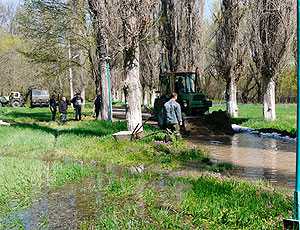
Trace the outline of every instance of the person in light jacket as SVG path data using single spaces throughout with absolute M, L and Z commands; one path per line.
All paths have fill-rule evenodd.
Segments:
M 167 129 L 171 130 L 176 136 L 180 136 L 180 127 L 183 123 L 181 108 L 180 104 L 176 101 L 177 99 L 177 93 L 172 93 L 171 99 L 167 102 L 164 105 L 165 121 Z

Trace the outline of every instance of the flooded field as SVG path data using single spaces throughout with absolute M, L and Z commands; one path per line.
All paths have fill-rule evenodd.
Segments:
M 283 186 L 291 188 L 294 188 L 295 178 L 296 141 L 292 140 L 277 139 L 254 134 L 244 133 L 234 134 L 234 137 L 226 136 L 213 136 L 208 137 L 202 136 L 194 137 L 192 143 L 205 148 L 209 153 L 211 157 L 217 160 L 232 163 L 240 167 L 240 169 L 234 171 L 233 175 L 252 180 L 266 180 L 275 185 Z
M 159 203 L 155 204 L 155 208 L 169 210 L 177 208 L 184 199 L 184 193 L 191 188 L 190 184 L 182 182 L 173 182 L 169 179 L 163 176 L 159 176 L 149 180 L 145 183 L 143 179 L 143 174 L 142 166 L 126 168 L 114 166 L 112 167 L 99 167 L 97 176 L 85 179 L 79 183 L 69 184 L 59 188 L 55 189 L 44 190 L 40 196 L 28 207 L 14 212 L 4 218 L 0 219 L 0 229 L 13 229 L 17 230 L 22 229 L 26 230 L 41 229 L 65 230 L 84 229 L 119 229 L 120 225 L 124 229 L 140 229 L 141 223 L 145 224 L 150 223 L 152 218 L 148 212 L 147 193 L 154 191 L 159 195 L 155 198 Z M 17 204 L 11 203 L 12 208 Z M 128 192 L 132 196 L 127 196 Z

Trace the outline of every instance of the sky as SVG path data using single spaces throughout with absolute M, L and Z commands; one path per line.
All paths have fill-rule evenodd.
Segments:
M 211 18 L 213 13 L 212 10 L 214 1 L 212 0 L 206 0 L 205 7 L 205 14 L 206 18 Z

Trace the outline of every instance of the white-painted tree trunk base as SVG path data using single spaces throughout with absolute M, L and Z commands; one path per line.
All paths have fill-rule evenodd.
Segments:
M 69 66 L 69 78 L 70 94 L 70 95 L 71 100 L 74 96 L 73 81 L 73 70 L 71 66 L 72 56 L 71 43 L 69 42 L 68 50 Z
M 228 91 L 229 96 L 229 100 L 227 102 L 227 111 L 229 115 L 233 118 L 237 118 L 238 116 L 238 112 L 237 95 L 237 86 L 234 79 L 232 81 L 231 79 L 230 85 Z
M 126 76 L 126 80 L 125 85 L 127 89 L 127 94 L 128 109 L 126 117 L 129 131 L 134 131 L 137 127 L 141 127 L 143 123 L 142 120 L 142 111 L 141 107 L 142 95 L 140 80 L 139 75 L 139 62 L 137 58 L 133 67 L 127 69 Z M 142 127 L 139 131 L 143 131 Z M 135 56 L 138 57 L 138 55 Z
M 266 81 L 265 83 L 266 87 L 265 86 L 265 91 L 263 99 L 263 109 L 264 119 L 268 121 L 272 121 L 276 120 L 276 107 L 275 88 L 275 82 L 272 78 L 270 81 Z

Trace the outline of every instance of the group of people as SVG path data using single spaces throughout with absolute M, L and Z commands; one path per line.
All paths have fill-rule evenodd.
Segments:
M 164 102 L 163 109 L 163 115 L 162 113 L 163 123 L 164 127 L 175 133 L 179 135 L 180 131 L 180 127 L 182 126 L 183 122 L 180 104 L 177 101 L 177 93 L 173 92 L 171 96 L 171 99 L 165 103 Z M 58 103 L 54 95 L 50 100 L 50 108 L 52 115 L 52 121 L 56 121 L 57 107 L 60 114 L 60 119 L 63 124 L 67 121 L 67 117 L 68 107 L 70 103 L 67 101 L 66 97 L 62 97 Z M 83 99 L 79 93 L 75 93 L 77 94 L 72 98 L 70 102 L 71 102 L 75 111 L 75 120 L 79 121 L 82 117 L 82 111 Z M 96 119 L 99 115 L 102 103 L 100 94 L 98 94 L 94 101 L 95 113 Z
M 82 98 L 80 93 L 76 93 L 74 97 L 69 101 L 65 98 L 67 97 L 62 97 L 61 100 L 57 100 L 55 96 L 53 95 L 50 100 L 49 107 L 50 105 L 50 109 L 52 116 L 51 118 L 53 122 L 54 121 L 56 120 L 57 110 L 57 108 L 60 114 L 60 121 L 64 124 L 67 120 L 67 114 L 69 105 L 72 104 L 75 112 L 75 120 L 79 122 L 82 118 L 82 112 L 83 98 Z M 102 104 L 101 96 L 99 92 L 94 101 L 95 115 L 97 119 L 99 116 Z
M 53 95 L 50 100 L 50 109 L 52 116 L 52 121 L 55 121 L 56 119 L 57 111 L 57 107 L 60 114 L 60 119 L 62 123 L 65 123 L 67 121 L 67 117 L 68 107 L 70 103 L 67 101 L 66 97 L 62 97 L 60 101 L 59 102 L 57 101 L 55 96 Z M 70 102 L 71 102 L 75 111 L 75 120 L 79 121 L 82 117 L 82 109 L 83 99 L 80 94 L 81 93 L 76 93 L 76 95 L 72 98 Z

